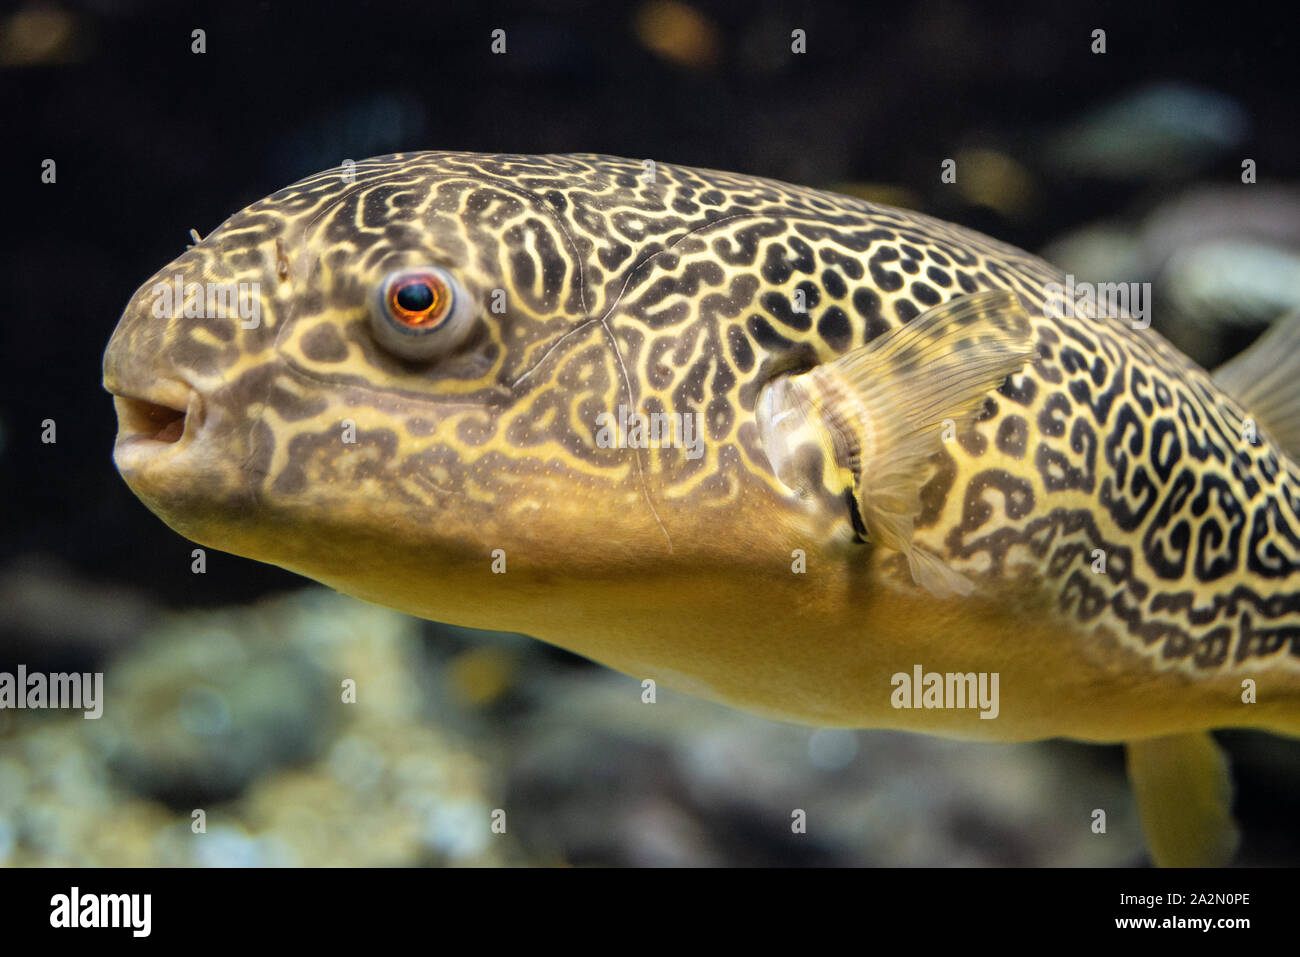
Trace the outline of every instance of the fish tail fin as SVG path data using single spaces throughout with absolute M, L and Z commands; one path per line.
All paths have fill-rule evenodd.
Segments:
M 1239 845 L 1239 832 L 1231 813 L 1232 785 L 1228 759 L 1209 732 L 1197 732 L 1129 742 L 1127 746 L 1127 766 L 1152 861 L 1159 867 L 1223 866 L 1229 863 Z

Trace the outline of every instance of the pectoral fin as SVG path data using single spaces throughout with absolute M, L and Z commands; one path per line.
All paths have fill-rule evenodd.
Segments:
M 1033 354 L 1032 328 L 1015 294 L 1003 291 L 966 296 L 944 303 L 838 359 L 800 375 L 778 379 L 766 388 L 759 401 L 759 431 L 776 473 L 789 487 L 805 490 L 817 482 L 832 494 L 851 491 L 862 525 L 873 542 L 906 554 L 913 579 L 937 596 L 966 595 L 973 589 L 970 581 L 912 542 L 914 519 L 920 508 L 920 488 L 927 476 L 926 462 L 940 449 L 946 424 L 958 432 L 979 413 L 988 395 Z
M 1223 866 L 1229 862 L 1239 843 L 1239 834 L 1231 813 L 1232 785 L 1227 758 L 1208 732 L 1190 733 L 1132 742 L 1127 745 L 1127 764 L 1152 860 L 1159 867 Z

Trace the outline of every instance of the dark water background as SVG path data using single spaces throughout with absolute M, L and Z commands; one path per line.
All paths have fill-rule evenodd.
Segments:
M 982 9 L 955 2 L 880 4 L 692 3 L 688 9 L 636 3 L 184 3 L 98 1 L 8 5 L 0 16 L 0 84 L 6 192 L 0 234 L 0 500 L 5 504 L 0 556 L 0 667 L 22 659 L 32 668 L 97 667 L 166 609 L 221 607 L 301 586 L 295 576 L 247 560 L 211 555 L 205 577 L 190 574 L 189 547 L 137 502 L 112 468 L 113 409 L 100 384 L 100 357 L 121 309 L 140 282 L 183 250 L 191 227 L 205 235 L 230 214 L 295 179 L 343 161 L 403 149 L 610 153 L 749 173 L 898 201 L 1036 251 L 1100 219 L 1137 238 L 1148 215 L 1203 185 L 1294 192 L 1300 173 L 1293 14 L 1281 5 L 1005 3 Z M 1254 862 L 1300 860 L 1296 747 L 1240 735 L 1239 808 Z M 1183 327 L 1157 304 L 1155 324 L 1210 367 L 1245 345 L 1263 325 L 1187 318 Z M 744 829 L 716 843 L 717 861 L 837 861 L 746 838 Z M 957 155 L 986 173 L 976 188 L 941 184 L 940 162 Z M 612 839 L 571 860 L 646 861 Z M 585 664 L 539 647 L 538 667 L 586 675 Z M 1284 255 L 1300 250 L 1299 218 L 1266 237 Z M 1119 752 L 1067 750 L 1074 759 L 1116 774 Z M 516 788 L 540 805 L 563 798 L 527 780 Z M 508 725 L 527 690 L 506 693 L 498 724 Z M 425 640 L 468 648 L 470 640 L 426 627 Z M 1258 186 L 1240 187 L 1242 159 L 1258 161 Z M 39 182 L 44 158 L 57 160 L 57 183 Z M 57 421 L 58 443 L 41 443 L 41 421 Z M 790 32 L 806 30 L 807 53 L 792 55 Z M 489 51 L 495 28 L 506 29 L 507 54 Z M 190 52 L 194 28 L 205 29 L 207 53 Z M 1089 50 L 1097 27 L 1106 30 L 1106 54 Z M 973 844 L 995 847 L 1004 837 L 984 835 Z M 1030 849 L 1009 861 L 1042 862 Z

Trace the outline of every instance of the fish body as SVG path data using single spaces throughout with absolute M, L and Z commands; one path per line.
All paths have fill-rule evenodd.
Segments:
M 1300 447 L 1286 409 L 1300 376 L 1277 374 L 1297 358 L 1245 354 L 1219 383 L 1140 322 L 1060 298 L 1067 278 L 1036 256 L 925 215 L 755 177 L 610 157 L 408 153 L 377 158 L 307 178 L 238 213 L 140 287 L 105 352 L 104 381 L 119 407 L 118 467 L 136 494 L 175 530 L 199 543 L 277 564 L 362 598 L 431 619 L 531 634 L 628 673 L 771 716 L 820 725 L 901 729 L 984 740 L 1152 741 L 1237 725 L 1300 735 Z M 899 675 L 998 675 L 996 715 L 903 695 Z M 1166 771 L 1141 777 L 1149 747 L 1130 752 L 1145 811 L 1177 796 Z M 1211 751 L 1193 749 L 1208 794 L 1223 784 Z M 1161 855 L 1170 862 L 1207 859 L 1176 834 Z

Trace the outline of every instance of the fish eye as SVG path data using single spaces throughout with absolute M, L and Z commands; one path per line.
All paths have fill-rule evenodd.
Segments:
M 370 309 L 371 329 L 377 341 L 387 350 L 400 358 L 413 360 L 428 359 L 449 351 L 462 339 L 470 312 L 468 295 L 455 277 L 441 267 L 426 265 L 397 270 L 387 275 L 377 289 Z

